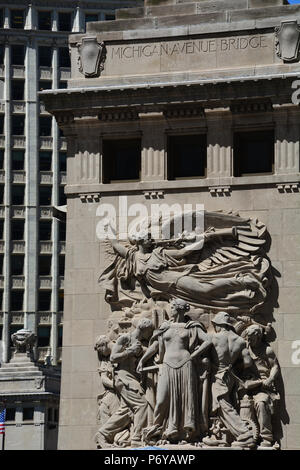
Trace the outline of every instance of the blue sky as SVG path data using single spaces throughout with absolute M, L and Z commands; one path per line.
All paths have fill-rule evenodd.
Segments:
M 300 2 L 300 0 L 289 0 L 289 3 L 292 4 L 299 4 Z

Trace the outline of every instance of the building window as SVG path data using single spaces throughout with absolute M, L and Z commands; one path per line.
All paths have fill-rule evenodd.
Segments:
M 23 303 L 24 291 L 22 290 L 10 290 L 10 302 L 11 310 L 14 311 L 22 311 L 23 309 Z M 17 330 L 23 327 L 21 326 L 17 326 L 19 327 L 14 327 L 16 328 L 15 331 L 19 331 Z M 10 333 L 12 334 L 14 331 Z
M 46 46 L 39 46 L 38 49 L 38 56 L 39 66 L 48 67 L 52 67 L 52 50 L 50 47 Z
M 52 236 L 51 237 L 52 227 L 52 222 L 50 221 L 40 221 L 39 224 L 39 240 L 43 241 L 47 241 L 51 240 Z
M 4 150 L 2 149 L 0 149 L 0 169 L 3 169 L 4 167 Z
M 24 235 L 25 221 L 23 220 L 12 220 L 11 223 L 11 237 L 13 241 L 24 240 Z
M 24 150 L 12 150 L 12 170 L 24 170 L 25 152 Z
M 25 47 L 22 45 L 12 45 L 11 48 L 11 64 L 14 65 L 24 65 L 25 57 Z
M 49 11 L 38 11 L 38 26 L 39 30 L 50 30 L 52 29 L 52 25 L 51 12 Z
M 11 196 L 11 201 L 12 205 L 24 205 L 25 189 L 25 185 L 12 185 Z
M 39 91 L 43 91 L 45 90 L 52 89 L 52 81 L 51 81 L 44 80 L 39 82 Z
M 4 202 L 4 185 L 2 184 L 0 184 L 0 204 L 3 204 Z
M 14 136 L 20 135 L 24 136 L 25 121 L 25 117 L 23 116 L 19 116 L 16 115 L 12 116 L 12 122 L 11 120 L 12 126 L 12 135 L 16 135 Z
M 38 296 L 38 310 L 41 311 L 50 311 L 51 309 L 51 291 L 39 291 Z
M 60 255 L 59 258 L 59 276 L 64 276 L 65 268 L 65 257 L 64 255 Z
M 105 16 L 105 20 L 107 21 L 111 21 L 115 20 L 115 14 L 106 14 Z
M 4 11 L 2 7 L 0 10 L 0 28 L 3 28 L 4 26 Z
M 59 421 L 59 409 L 55 408 L 54 411 L 54 422 L 58 423 Z
M 40 136 L 51 136 L 52 134 L 52 117 L 48 116 L 40 116 L 39 121 L 39 132 Z
M 4 63 L 4 57 L 5 49 L 3 45 L 0 45 L 0 65 L 3 65 Z
M 23 101 L 24 99 L 25 81 L 23 80 L 12 80 L 11 83 L 11 98 L 12 100 Z
M 11 10 L 10 13 L 10 26 L 11 28 L 20 29 L 24 29 L 25 19 L 25 10 L 15 9 L 17 10 Z
M 6 408 L 6 421 L 15 421 L 15 419 L 16 409 L 14 408 Z
M 52 167 L 52 152 L 50 151 L 40 151 L 39 154 L 39 167 L 40 171 L 51 171 Z
M 23 275 L 24 273 L 24 255 L 12 255 L 11 258 L 11 274 L 14 275 Z
M 140 179 L 141 163 L 141 143 L 139 139 L 125 139 L 123 140 L 104 140 L 103 143 L 104 183 L 109 183 L 112 181 L 137 181 Z
M 66 170 L 66 165 L 67 153 L 65 152 L 59 152 L 59 169 L 60 171 L 65 172 Z
M 51 206 L 52 204 L 52 186 L 40 186 L 39 189 L 39 204 L 42 206 Z
M 99 15 L 95 13 L 96 14 L 90 13 L 86 13 L 85 16 L 85 24 L 89 23 L 90 22 L 95 22 L 99 20 Z
M 58 347 L 62 347 L 63 332 L 63 328 L 62 325 L 59 325 L 57 331 L 58 329 Z
M 238 176 L 264 174 L 269 174 L 274 172 L 274 130 L 268 130 L 267 131 L 245 132 L 236 133 L 234 136 L 234 176 Z
M 64 308 L 64 291 L 62 290 L 60 290 L 58 294 L 58 310 L 59 312 L 63 312 Z
M 4 255 L 2 254 L 0 254 L 0 273 L 2 276 L 3 272 L 3 267 Z
M 32 407 L 25 407 L 27 408 L 23 408 L 23 421 L 33 421 L 34 417 L 34 408 Z
M 167 155 L 168 169 L 168 179 L 193 178 L 206 177 L 207 155 L 207 150 L 206 135 L 180 135 L 178 136 L 169 136 L 168 139 Z
M 0 239 L 3 240 L 4 228 L 4 221 L 2 220 L 0 220 Z
M 65 47 L 60 47 L 59 50 L 59 67 L 61 67 L 70 68 L 71 66 L 70 56 L 69 49 Z
M 64 190 L 64 186 L 60 186 L 59 189 L 59 205 L 61 206 L 66 205 L 67 202 L 66 197 Z
M 38 259 L 38 272 L 40 276 L 50 276 L 51 274 L 52 256 L 50 255 L 40 255 Z
M 39 326 L 37 332 L 37 346 L 40 347 L 46 347 L 50 345 L 51 326 Z
M 58 15 L 58 30 L 61 31 L 72 31 L 72 14 L 67 12 L 59 12 Z
M 59 241 L 65 241 L 66 239 L 66 224 L 63 222 L 59 222 Z
M 4 135 L 4 115 L 0 115 L 0 134 L 3 135 Z
M 59 81 L 59 89 L 67 89 L 68 85 L 67 81 Z

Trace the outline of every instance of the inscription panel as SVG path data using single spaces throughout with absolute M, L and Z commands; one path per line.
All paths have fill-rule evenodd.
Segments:
M 116 44 L 111 45 L 107 44 L 107 58 L 103 75 L 125 75 L 140 74 L 187 70 L 201 70 L 220 69 L 247 66 L 267 65 L 274 63 L 274 34 L 263 34 L 216 38 L 169 41 L 124 44 L 120 45 Z

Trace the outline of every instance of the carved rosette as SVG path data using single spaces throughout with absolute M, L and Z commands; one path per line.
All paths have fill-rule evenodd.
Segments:
M 96 37 L 84 37 L 81 42 L 77 44 L 78 52 L 79 53 L 78 62 L 79 70 L 86 78 L 99 77 L 104 68 L 104 64 L 106 59 L 106 48 L 104 42 L 99 43 Z
M 296 20 L 294 21 L 288 21 L 282 22 L 280 27 L 275 27 L 275 39 L 276 55 L 280 58 L 285 62 L 294 62 L 299 60 L 300 42 L 300 27 Z

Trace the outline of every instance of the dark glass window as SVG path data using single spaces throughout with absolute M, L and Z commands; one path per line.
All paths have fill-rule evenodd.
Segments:
M 11 18 L 10 24 L 11 28 L 19 29 L 23 29 L 24 28 L 25 20 L 24 22 L 25 16 L 25 11 L 20 9 L 15 9 L 17 10 L 11 10 L 10 13 L 10 20 Z
M 181 135 L 177 136 L 168 136 L 168 148 L 167 152 L 168 158 L 168 179 L 204 177 L 206 173 L 207 151 L 206 136 L 204 135 Z
M 241 176 L 251 174 L 255 175 L 256 174 L 273 173 L 274 161 L 274 131 L 270 130 L 266 131 L 246 132 L 236 133 L 234 137 L 234 176 Z
M 58 311 L 61 312 L 64 310 L 64 291 L 62 290 L 60 290 L 58 294 Z
M 63 222 L 59 222 L 59 241 L 65 241 L 66 239 L 66 224 Z
M 39 240 L 44 241 L 46 241 L 51 240 L 52 224 L 52 222 L 50 221 L 40 221 L 39 224 Z
M 13 241 L 22 240 L 24 240 L 24 235 L 25 221 L 23 220 L 12 220 L 11 223 L 11 237 Z
M 23 275 L 24 273 L 24 255 L 12 255 L 11 258 L 11 274 L 14 275 Z
M 3 65 L 4 63 L 4 57 L 5 49 L 3 45 L 1 43 L 0 48 L 0 65 Z
M 53 420 L 52 416 L 53 414 L 53 410 L 52 408 L 48 408 L 47 417 L 48 422 L 54 421 Z
M 3 267 L 4 255 L 2 254 L 0 254 L 0 273 L 2 276 L 3 272 Z
M 52 152 L 50 151 L 40 151 L 39 154 L 39 167 L 40 171 L 51 171 L 52 167 Z
M 52 134 L 52 117 L 48 116 L 40 116 L 39 121 L 39 132 L 40 136 L 51 136 Z
M 11 64 L 14 65 L 24 65 L 25 55 L 25 47 L 22 45 L 12 45 L 11 48 Z
M 61 171 L 65 172 L 66 170 L 66 163 L 67 153 L 65 152 L 59 152 L 59 167 L 60 171 Z
M 4 167 L 4 150 L 2 149 L 0 149 L 0 169 L 3 169 Z
M 69 49 L 65 47 L 60 47 L 59 50 L 59 67 L 63 67 L 70 68 L 71 66 L 70 58 Z
M 4 133 L 4 115 L 0 115 L 0 134 L 3 135 Z
M 39 82 L 39 91 L 48 90 L 48 89 L 52 89 L 52 81 L 43 80 Z
M 12 170 L 24 170 L 25 151 L 23 150 L 12 150 Z
M 11 196 L 11 201 L 12 205 L 24 205 L 25 190 L 25 186 L 23 185 L 12 185 Z
M 54 411 L 54 422 L 58 423 L 59 421 L 59 409 L 55 408 Z
M 94 13 L 96 14 L 88 13 L 90 14 L 85 14 L 85 23 L 98 21 L 99 19 L 99 18 L 98 14 Z
M 64 186 L 60 186 L 59 189 L 59 204 L 60 206 L 65 205 L 66 205 L 66 196 L 64 192 Z
M 59 258 L 59 276 L 64 276 L 65 268 L 65 257 L 64 255 L 60 255 Z
M 2 183 L 0 186 L 0 204 L 3 204 L 4 202 L 4 186 Z
M 24 408 L 23 409 L 23 421 L 32 421 L 34 418 L 34 408 L 32 407 Z
M 22 311 L 23 309 L 23 303 L 24 291 L 22 290 L 11 290 L 10 293 L 10 300 L 11 310 L 14 311 Z M 21 326 L 20 326 L 14 331 L 16 331 L 21 328 L 23 327 Z
M 0 220 L 0 239 L 3 240 L 4 228 L 4 221 L 2 220 Z
M 38 296 L 38 307 L 39 311 L 50 311 L 51 309 L 51 291 L 39 291 Z
M 39 204 L 42 206 L 51 206 L 52 202 L 52 186 L 40 186 L 39 189 Z
M 58 347 L 62 347 L 63 332 L 63 328 L 61 324 L 59 327 L 58 325 Z
M 52 67 L 52 50 L 50 47 L 46 46 L 39 46 L 38 48 L 38 52 L 39 66 Z
M 12 135 L 18 136 L 16 135 L 22 135 L 24 136 L 25 121 L 25 117 L 24 116 L 20 116 L 14 115 L 12 117 Z
M 3 291 L 0 291 L 0 308 L 1 312 L 3 310 L 2 306 L 3 296 Z M 3 331 L 3 327 L 1 324 L 0 326 L 0 340 L 2 340 Z
M 50 255 L 40 255 L 38 259 L 38 269 L 39 275 L 43 276 L 47 276 L 51 275 L 52 256 Z
M 15 417 L 16 409 L 14 408 L 6 408 L 6 421 L 15 421 Z
M 51 30 L 52 28 L 51 16 L 51 12 L 49 11 L 38 11 L 38 26 L 39 30 Z
M 40 326 L 38 327 L 37 336 L 37 346 L 40 347 L 46 347 L 50 345 L 51 326 Z
M 69 86 L 68 85 L 67 81 L 59 81 L 59 89 L 65 89 Z
M 11 83 L 11 96 L 12 100 L 24 100 L 25 81 L 23 80 L 12 80 Z
M 67 12 L 59 12 L 58 15 L 58 30 L 61 31 L 71 31 L 72 29 L 72 14 Z
M 104 170 L 104 183 L 108 183 L 112 181 L 140 180 L 141 160 L 141 143 L 139 139 L 125 139 L 123 140 L 108 140 L 103 142 Z
M 0 28 L 3 28 L 4 24 L 4 11 L 2 7 L 0 10 Z
M 115 15 L 113 14 L 106 14 L 105 16 L 105 20 L 107 21 L 111 21 L 115 20 Z

